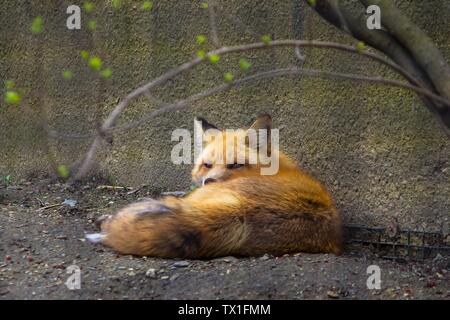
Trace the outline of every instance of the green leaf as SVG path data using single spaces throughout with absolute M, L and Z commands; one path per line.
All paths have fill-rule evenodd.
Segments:
M 57 173 L 61 178 L 65 179 L 69 177 L 70 173 L 69 169 L 64 165 L 59 165 L 57 168 Z
M 199 45 L 203 45 L 206 41 L 206 36 L 202 35 L 197 35 L 196 38 L 196 40 Z
M 214 64 L 218 63 L 220 59 L 220 56 L 216 54 L 212 54 L 208 56 L 210 62 Z
M 316 0 L 307 0 L 308 4 L 313 7 L 317 6 L 316 5 Z
M 62 74 L 65 79 L 69 79 L 68 80 L 73 78 L 73 72 L 69 70 L 64 70 L 62 73 Z
M 10 185 L 11 181 L 11 175 L 7 175 L 7 176 L 0 177 L 0 182 L 3 181 L 5 185 Z
M 267 45 L 268 44 L 272 41 L 271 36 L 269 35 L 264 35 L 261 37 L 261 41 L 265 44 Z
M 84 50 L 82 50 L 80 51 L 80 55 L 84 60 L 88 60 L 90 55 L 89 55 L 88 51 Z
M 91 67 L 93 70 L 98 71 L 101 69 L 102 65 L 102 60 L 97 56 L 93 56 L 89 59 L 88 63 L 89 67 Z
M 234 75 L 230 72 L 226 72 L 224 75 L 224 80 L 227 82 L 232 82 L 234 77 Z
M 153 2 L 151 1 L 144 1 L 141 7 L 142 10 L 147 10 L 147 11 L 152 9 L 153 7 Z
M 19 104 L 21 101 L 21 96 L 15 91 L 10 90 L 6 92 L 5 95 L 4 99 L 7 104 Z
M 14 81 L 12 80 L 6 80 L 5 82 L 5 86 L 7 90 L 13 89 L 15 85 Z
M 204 9 L 208 9 L 209 5 L 208 6 L 208 2 L 202 2 L 200 5 L 201 8 Z
M 43 29 L 43 20 L 41 16 L 36 16 L 38 17 L 34 18 L 30 29 L 32 33 L 37 34 L 41 33 Z
M 363 41 L 359 41 L 356 45 L 356 48 L 359 50 L 364 50 L 366 46 L 364 42 Z
M 120 8 L 121 4 L 121 0 L 112 0 L 112 6 L 115 10 L 116 9 Z
M 196 53 L 197 57 L 201 58 L 205 58 L 206 54 L 205 50 L 198 50 Z
M 252 64 L 247 60 L 243 58 L 242 57 L 239 61 L 239 66 L 242 70 L 247 71 L 251 68 Z
M 83 9 L 88 13 L 92 12 L 94 9 L 94 5 L 93 3 L 88 1 L 89 2 L 84 2 L 83 5 Z
M 88 28 L 92 31 L 93 31 L 97 28 L 97 24 L 96 20 L 92 20 L 94 19 L 88 21 Z
M 101 77 L 102 77 L 106 79 L 110 78 L 112 76 L 112 72 L 111 67 L 110 69 L 109 67 L 105 69 L 100 72 Z

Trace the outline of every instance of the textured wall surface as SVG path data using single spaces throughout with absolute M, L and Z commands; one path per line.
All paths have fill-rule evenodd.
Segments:
M 189 188 L 189 165 L 174 166 L 170 161 L 171 133 L 175 128 L 193 128 L 193 115 L 201 115 L 221 127 L 234 128 L 248 125 L 257 114 L 267 111 L 273 115 L 275 127 L 281 128 L 281 147 L 299 161 L 300 165 L 325 183 L 332 193 L 347 222 L 382 226 L 395 217 L 401 224 L 412 228 L 441 229 L 448 221 L 450 214 L 450 141 L 443 133 L 435 120 L 414 94 L 408 91 L 375 85 L 301 77 L 265 80 L 239 87 L 193 104 L 185 111 L 164 115 L 137 129 L 114 137 L 113 145 L 104 146 L 98 157 L 97 171 L 119 184 L 132 185 L 149 184 L 160 190 L 179 190 Z M 195 34 L 209 34 L 207 12 L 195 1 L 186 0 L 156 1 L 152 12 L 140 11 L 140 1 L 129 1 L 119 10 L 113 10 L 107 0 L 96 4 L 97 29 L 93 34 L 86 29 L 87 15 L 83 13 L 83 29 L 76 32 L 66 29 L 66 8 L 70 3 L 63 1 L 0 1 L 0 80 L 13 79 L 26 98 L 20 106 L 0 104 L 0 175 L 12 174 L 13 178 L 39 177 L 52 171 L 51 163 L 69 164 L 78 159 L 89 145 L 90 139 L 50 139 L 46 145 L 41 127 L 41 115 L 46 112 L 52 129 L 69 134 L 85 134 L 91 131 L 98 117 L 104 118 L 122 97 L 138 86 L 191 58 L 197 48 Z M 271 34 L 274 39 L 293 38 L 328 40 L 351 44 L 356 42 L 326 23 L 300 1 L 278 1 L 230 0 L 222 1 L 218 24 L 222 44 L 233 44 L 255 41 L 255 34 Z M 448 59 L 450 59 L 450 3 L 446 0 L 411 0 L 395 2 L 413 21 L 427 32 Z M 238 74 L 237 60 L 243 55 L 231 55 L 222 59 L 217 69 L 205 64 L 157 89 L 154 94 L 160 101 L 169 102 L 221 83 L 223 72 L 230 70 Z M 392 78 L 399 78 L 384 67 L 357 56 L 317 49 L 304 50 L 306 58 L 305 67 L 346 72 L 372 73 Z M 244 55 L 254 66 L 253 71 L 299 64 L 291 49 L 277 49 L 272 51 L 252 52 Z M 96 53 L 113 69 L 114 76 L 102 88 L 79 55 L 80 49 Z M 155 102 L 140 98 L 122 114 L 119 123 L 138 118 L 156 107 Z M 38 14 L 45 18 L 45 31 L 38 40 L 28 30 L 30 22 Z M 74 72 L 73 80 L 65 80 L 60 73 L 66 68 Z M 228 18 L 227 14 L 235 15 L 242 24 Z M 35 101 L 40 94 L 43 102 L 40 106 Z

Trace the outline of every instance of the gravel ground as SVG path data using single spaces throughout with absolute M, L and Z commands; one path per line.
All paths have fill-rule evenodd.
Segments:
M 99 181 L 73 187 L 47 180 L 36 182 L 23 181 L 16 185 L 0 189 L 0 299 L 450 299 L 449 264 L 448 258 L 444 257 L 420 263 L 404 264 L 381 259 L 364 247 L 347 247 L 344 254 L 338 257 L 324 254 L 299 254 L 276 257 L 241 258 L 227 257 L 211 260 L 172 260 L 118 255 L 99 245 L 93 245 L 84 241 L 84 234 L 95 230 L 93 222 L 101 214 L 113 212 L 119 207 L 139 198 L 154 195 L 145 187 L 136 190 L 103 188 Z M 75 263 L 81 270 L 81 290 L 69 290 L 65 283 L 68 277 L 67 268 Z M 368 265 L 378 265 L 381 270 L 381 289 L 367 290 Z M 61 205 L 65 199 L 77 202 Z

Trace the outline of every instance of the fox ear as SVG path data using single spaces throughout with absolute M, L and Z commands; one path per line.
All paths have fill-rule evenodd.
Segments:
M 271 136 L 272 120 L 271 116 L 267 114 L 264 114 L 257 117 L 257 118 L 248 130 L 249 131 L 253 131 L 256 135 L 257 139 L 257 150 L 263 149 L 267 150 L 268 155 L 270 156 L 270 152 L 271 146 L 270 147 L 271 140 Z M 259 130 L 266 130 L 267 132 L 266 136 L 264 137 L 259 136 Z M 246 141 L 249 146 L 249 138 Z M 250 134 L 248 131 L 248 136 L 250 136 Z
M 214 129 L 218 130 L 219 129 L 215 126 L 209 123 L 208 121 L 201 117 L 195 117 L 195 119 L 194 121 L 196 129 L 203 133 L 209 129 Z

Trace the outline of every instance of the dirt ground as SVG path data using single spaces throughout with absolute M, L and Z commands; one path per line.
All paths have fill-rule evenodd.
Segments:
M 419 263 L 400 263 L 379 258 L 365 247 L 347 247 L 344 254 L 338 257 L 324 254 L 298 254 L 279 257 L 238 258 L 228 257 L 205 261 L 181 260 L 181 261 L 117 255 L 107 248 L 86 242 L 84 238 L 85 233 L 96 230 L 93 221 L 102 214 L 114 212 L 117 208 L 142 197 L 154 196 L 151 191 L 144 187 L 140 189 L 112 189 L 104 186 L 100 180 L 76 186 L 71 186 L 48 180 L 36 182 L 25 181 L 0 189 L 0 299 L 450 299 L 450 277 L 448 256 Z M 75 263 L 81 270 L 81 290 L 69 290 L 65 283 L 69 276 L 66 269 Z M 368 289 L 366 284 L 368 276 L 366 268 L 370 265 L 378 265 L 381 271 L 381 289 Z M 61 203 L 69 199 L 68 205 Z

